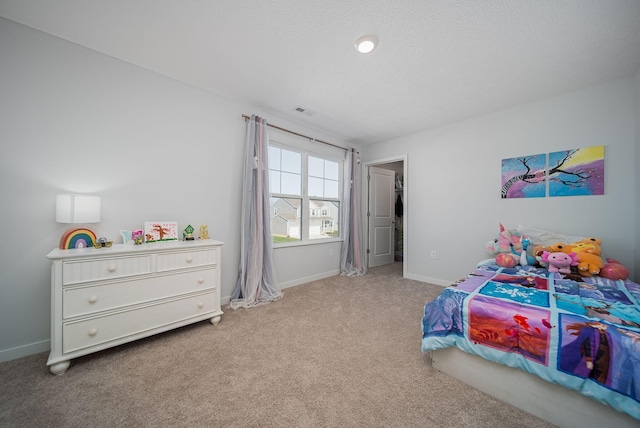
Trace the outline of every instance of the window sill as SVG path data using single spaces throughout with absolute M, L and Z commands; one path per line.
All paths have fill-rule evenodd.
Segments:
M 328 238 L 324 239 L 321 239 L 310 241 L 291 242 L 287 243 L 283 243 L 273 244 L 273 248 L 276 249 L 294 247 L 306 246 L 341 242 L 344 240 L 341 238 Z

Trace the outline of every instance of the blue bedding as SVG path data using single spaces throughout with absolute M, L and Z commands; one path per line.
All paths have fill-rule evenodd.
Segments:
M 422 352 L 455 346 L 464 351 L 507 366 L 518 368 L 591 397 L 635 418 L 640 420 L 640 285 L 628 280 L 613 281 L 599 277 L 584 278 L 572 275 L 564 275 L 533 267 L 500 268 L 496 266 L 484 266 L 446 289 L 434 300 L 426 304 L 422 324 Z

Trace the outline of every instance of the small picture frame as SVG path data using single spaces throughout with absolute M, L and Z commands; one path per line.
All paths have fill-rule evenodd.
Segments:
M 145 222 L 144 224 L 145 242 L 149 243 L 154 242 L 178 241 L 178 226 L 177 222 L 158 221 L 160 222 Z

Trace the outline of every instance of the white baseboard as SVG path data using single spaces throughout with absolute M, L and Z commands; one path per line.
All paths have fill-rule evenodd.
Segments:
M 445 287 L 451 286 L 454 282 L 455 281 L 449 281 L 435 278 L 418 275 L 406 273 L 405 278 L 408 279 L 415 280 Z
M 336 268 L 336 270 L 325 272 L 318 274 L 278 284 L 278 288 L 282 290 L 288 288 L 314 281 L 319 280 L 330 277 L 336 276 L 340 274 L 340 270 Z
M 292 287 L 334 276 L 340 275 L 340 270 L 336 268 L 336 270 L 325 272 L 319 274 L 313 275 L 282 283 L 277 284 L 277 287 L 281 290 Z M 221 305 L 223 306 L 228 305 L 231 299 L 231 296 L 221 297 Z
M 4 350 L 0 350 L 0 362 L 4 362 L 23 357 L 39 353 L 49 351 L 50 349 L 50 340 L 43 340 L 45 341 L 38 342 Z

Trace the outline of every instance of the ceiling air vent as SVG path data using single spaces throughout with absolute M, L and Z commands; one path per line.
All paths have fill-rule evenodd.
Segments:
M 315 114 L 315 112 L 304 108 L 300 106 L 296 106 L 298 107 L 295 107 L 294 111 L 296 111 L 300 113 L 302 113 L 308 116 L 311 116 Z

